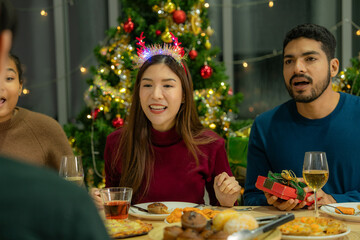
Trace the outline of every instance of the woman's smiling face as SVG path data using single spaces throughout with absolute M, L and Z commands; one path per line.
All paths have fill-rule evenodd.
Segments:
M 0 79 L 0 123 L 11 119 L 14 110 L 17 104 L 20 93 L 21 95 L 22 85 L 20 82 L 18 70 L 14 61 L 12 58 L 9 58 L 8 65 L 5 71 L 4 78 Z
M 172 128 L 175 124 L 175 119 L 178 113 L 183 100 L 183 94 L 181 80 L 169 67 L 162 63 L 150 66 L 142 75 L 140 85 L 140 100 L 142 109 L 149 120 L 152 124 L 153 128 L 159 131 L 166 131 Z

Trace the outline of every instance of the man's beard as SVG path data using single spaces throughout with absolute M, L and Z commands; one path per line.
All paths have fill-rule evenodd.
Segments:
M 316 85 L 311 88 L 310 95 L 305 95 L 301 94 L 295 95 L 291 86 L 292 86 L 292 79 L 296 77 L 303 77 L 309 80 L 309 84 L 310 84 L 314 83 L 311 77 L 303 74 L 299 74 L 293 75 L 291 79 L 290 78 L 289 86 L 286 85 L 286 87 L 290 96 L 297 102 L 302 103 L 309 103 L 315 100 L 322 95 L 329 85 L 331 77 L 330 68 L 328 71 L 327 79 L 324 79 L 326 80 L 320 82 L 319 85 Z

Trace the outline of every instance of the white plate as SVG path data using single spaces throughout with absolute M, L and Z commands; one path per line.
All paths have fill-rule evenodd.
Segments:
M 321 206 L 320 209 L 323 212 L 334 217 L 342 220 L 351 221 L 360 222 L 360 211 L 358 208 L 359 205 L 360 207 L 360 202 L 350 202 L 346 203 L 342 203 L 328 204 L 335 207 L 341 206 L 343 207 L 347 207 L 354 208 L 355 210 L 355 215 L 347 215 L 336 213 L 334 208 L 326 206 Z
M 302 239 L 305 240 L 311 240 L 328 239 L 337 239 L 337 238 L 345 236 L 350 233 L 350 228 L 347 228 L 349 229 L 345 232 L 340 234 L 325 236 L 300 236 L 284 235 L 284 233 L 281 237 L 281 239 L 296 240 Z
M 145 219 L 154 220 L 162 220 L 166 218 L 169 214 L 151 214 L 152 213 L 143 212 L 135 208 L 131 207 L 130 206 L 129 214 L 136 217 Z M 193 206 L 197 205 L 196 203 L 180 202 L 160 202 L 164 204 L 168 207 L 168 210 L 170 214 L 175 208 L 195 207 Z M 134 205 L 140 207 L 146 209 L 148 208 L 146 207 L 154 202 L 151 202 L 147 203 L 143 203 Z

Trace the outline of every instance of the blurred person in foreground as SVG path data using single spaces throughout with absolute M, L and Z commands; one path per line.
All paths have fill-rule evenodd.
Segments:
M 68 140 L 62 128 L 58 122 L 52 118 L 43 114 L 31 111 L 17 106 L 18 99 L 22 92 L 23 82 L 22 66 L 18 57 L 10 53 L 5 71 L 5 75 L 0 79 L 0 153 L 7 156 L 25 161 L 30 163 L 49 167 L 58 171 L 60 166 L 61 157 L 64 155 L 73 155 L 72 150 Z
M 329 169 L 329 178 L 324 188 L 317 191 L 318 203 L 320 205 L 342 202 L 360 202 L 360 182 L 357 176 L 360 171 L 360 153 L 359 149 L 360 135 L 360 97 L 340 92 L 335 92 L 332 88 L 331 78 L 337 75 L 339 68 L 339 62 L 335 55 L 336 41 L 334 36 L 324 27 L 313 24 L 302 24 L 289 31 L 284 39 L 283 48 L 283 74 L 286 87 L 292 99 L 281 105 L 257 117 L 252 127 L 249 143 L 246 181 L 244 199 L 246 205 L 272 205 L 281 210 L 291 210 L 305 207 L 306 201 L 299 203 L 299 199 L 282 200 L 273 195 L 258 190 L 255 185 L 258 175 L 267 176 L 269 170 L 280 174 L 284 170 L 291 170 L 299 177 L 302 173 L 305 152 L 312 151 L 319 151 L 326 152 Z M 314 194 L 307 198 L 308 202 L 314 202 Z M 306 186 L 305 191 L 310 192 L 310 188 Z M 314 208 L 314 203 L 309 208 Z
M 4 240 L 27 239 L 35 240 L 64 239 L 103 240 L 109 238 L 103 223 L 92 201 L 89 197 L 86 191 L 60 178 L 52 171 L 25 163 L 0 156 L 0 183 L 2 183 L 2 193 L 0 199 L 0 211 L 1 215 L 0 224 L 0 239 Z M 16 24 L 15 12 L 13 8 L 7 0 L 0 0 L 0 78 L 3 79 L 8 65 L 9 53 Z

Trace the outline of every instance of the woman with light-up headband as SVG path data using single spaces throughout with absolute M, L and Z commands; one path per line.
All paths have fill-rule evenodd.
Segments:
M 139 69 L 133 93 L 130 113 L 124 128 L 117 130 L 108 136 L 106 144 L 105 157 L 106 187 L 124 186 L 133 188 L 133 203 L 164 201 L 179 201 L 203 204 L 205 187 L 209 195 L 211 205 L 233 206 L 240 194 L 241 187 L 232 175 L 226 154 L 224 140 L 211 130 L 204 129 L 199 120 L 193 98 L 193 85 L 187 65 L 183 58 L 185 52 L 173 35 L 173 45 L 158 45 L 146 47 L 142 35 L 138 39 L 139 43 L 137 65 Z M 92 195 L 98 207 L 103 207 L 97 189 L 92 189 Z

